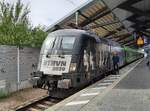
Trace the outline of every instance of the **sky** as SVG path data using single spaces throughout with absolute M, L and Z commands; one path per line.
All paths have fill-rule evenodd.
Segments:
M 28 3 L 31 13 L 30 11 L 29 18 L 30 20 L 32 25 L 34 26 L 38 26 L 39 25 L 47 27 L 53 24 L 58 20 L 62 18 L 70 12 L 71 12 L 75 9 L 80 6 L 84 3 L 88 1 L 89 0 L 22 0 L 22 1 L 26 6 Z M 12 2 L 16 2 L 16 0 L 7 0 L 5 1 Z

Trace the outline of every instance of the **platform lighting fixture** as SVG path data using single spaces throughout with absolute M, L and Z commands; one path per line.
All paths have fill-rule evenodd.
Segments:
M 78 10 L 75 14 L 76 23 L 76 27 L 78 27 L 78 25 L 79 19 L 78 21 L 79 17 L 78 19 L 79 15 L 79 14 Z

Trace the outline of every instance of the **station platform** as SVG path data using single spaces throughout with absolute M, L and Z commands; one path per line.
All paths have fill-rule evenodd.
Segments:
M 121 69 L 119 75 L 110 75 L 107 77 L 84 89 L 80 91 L 66 99 L 55 105 L 46 110 L 47 111 L 150 111 L 150 70 L 146 65 L 146 60 L 142 59 L 141 59 Z

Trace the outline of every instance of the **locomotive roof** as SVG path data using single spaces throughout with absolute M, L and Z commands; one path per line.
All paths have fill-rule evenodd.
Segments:
M 80 35 L 78 36 L 82 35 L 86 35 L 90 37 L 95 39 L 97 41 L 95 42 L 100 42 L 100 41 L 111 44 L 115 45 L 119 45 L 119 43 L 114 42 L 116 41 L 111 41 L 107 39 L 103 38 L 100 37 L 95 34 L 84 30 L 76 29 L 60 29 L 62 30 L 57 30 L 53 32 L 52 31 L 49 35 L 55 36 L 64 35 Z
M 84 30 L 76 29 L 60 29 L 62 30 L 58 30 L 50 33 L 49 35 L 55 36 L 64 35 L 80 35 L 78 36 L 82 35 L 86 35 L 92 38 L 93 38 L 98 42 L 100 38 L 99 36 L 95 35 L 95 34 Z

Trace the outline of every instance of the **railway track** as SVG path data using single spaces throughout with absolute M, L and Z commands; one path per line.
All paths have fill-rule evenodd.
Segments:
M 61 101 L 63 99 L 53 98 L 47 95 L 42 97 L 41 97 L 37 99 L 29 101 L 28 102 L 21 105 L 17 107 L 13 108 L 13 111 L 43 111 L 47 109 L 51 106 Z

